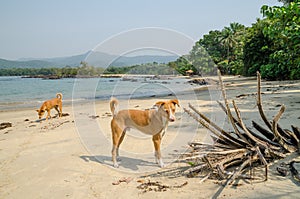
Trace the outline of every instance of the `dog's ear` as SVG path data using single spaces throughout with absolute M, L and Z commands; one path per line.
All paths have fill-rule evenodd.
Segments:
M 154 106 L 158 107 L 158 108 L 162 107 L 165 103 L 166 102 L 160 101 L 158 102 L 156 102 Z
M 173 104 L 178 106 L 179 107 L 180 107 L 178 99 L 174 99 L 169 101 L 172 103 L 173 103 Z

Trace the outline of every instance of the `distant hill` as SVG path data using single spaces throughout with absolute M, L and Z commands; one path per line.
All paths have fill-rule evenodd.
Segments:
M 0 59 L 0 69 L 7 68 L 45 68 L 53 66 L 54 65 L 50 62 L 39 60 L 21 61 L 13 61 L 2 59 Z
M 146 63 L 151 63 L 155 62 L 160 63 L 167 63 L 171 61 L 175 61 L 179 56 L 172 55 L 168 56 L 154 55 L 146 55 L 127 57 L 129 56 L 123 56 L 111 55 L 99 52 L 92 52 L 88 55 L 87 60 L 87 62 L 91 65 L 98 67 L 106 67 L 110 65 L 119 67 L 136 65 Z
M 38 58 L 40 59 L 32 58 L 22 58 L 18 60 L 12 60 L 0 59 L 0 69 L 3 68 L 41 68 L 58 67 L 73 66 L 71 67 L 79 66 L 81 61 L 87 61 L 89 65 L 92 65 L 96 67 L 107 67 L 108 65 L 119 66 L 117 67 L 135 65 L 139 64 L 156 62 L 159 63 L 167 63 L 176 60 L 179 56 L 170 56 L 152 55 L 148 55 L 136 56 L 132 57 L 112 55 L 104 53 L 98 52 L 90 52 L 92 51 L 79 55 L 63 57 L 49 58 Z
M 87 53 L 79 55 L 65 57 L 49 58 L 44 58 L 43 61 L 47 61 L 55 64 L 56 66 L 63 67 L 67 65 L 70 66 L 79 66 L 80 62 L 85 60 L 86 57 L 89 52 L 87 52 Z

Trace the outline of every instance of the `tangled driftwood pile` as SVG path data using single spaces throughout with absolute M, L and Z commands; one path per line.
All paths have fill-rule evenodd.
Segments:
M 161 182 L 155 181 L 156 182 L 148 180 L 147 182 L 137 181 L 141 183 L 141 184 L 136 187 L 141 190 L 143 191 L 140 193 L 145 193 L 150 191 L 161 192 L 167 191 L 168 189 L 181 188 L 184 186 L 185 186 L 189 183 L 187 181 L 180 185 L 171 185 L 173 186 L 168 185 L 159 183 Z
M 234 100 L 232 101 L 233 109 L 231 108 L 226 96 L 226 91 L 220 73 L 219 74 L 219 81 L 222 92 L 224 103 L 218 102 L 226 114 L 232 128 L 232 132 L 226 131 L 212 121 L 190 104 L 188 109 L 183 110 L 187 113 L 202 125 L 213 133 L 214 144 L 207 144 L 199 142 L 195 142 L 189 143 L 190 149 L 182 155 L 181 159 L 192 165 L 184 172 L 189 176 L 201 175 L 203 180 L 210 178 L 224 180 L 225 185 L 233 183 L 237 179 L 243 178 L 254 179 L 258 178 L 253 173 L 253 168 L 263 166 L 264 170 L 264 180 L 268 180 L 268 164 L 274 160 L 283 158 L 291 153 L 299 152 L 300 142 L 300 128 L 292 126 L 292 130 L 282 129 L 278 122 L 285 110 L 285 105 L 281 106 L 279 111 L 271 121 L 266 117 L 263 109 L 261 97 L 261 78 L 259 73 L 257 73 L 257 105 L 259 113 L 265 125 L 266 126 L 262 126 L 252 120 L 252 124 L 256 131 L 252 130 L 246 126 L 242 119 L 240 111 Z M 300 181 L 299 175 L 296 171 L 294 178 Z

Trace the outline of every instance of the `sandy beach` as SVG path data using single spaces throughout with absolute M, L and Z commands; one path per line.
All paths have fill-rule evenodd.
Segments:
M 88 104 L 75 104 L 63 107 L 63 113 L 70 114 L 61 118 L 53 118 L 47 121 L 38 122 L 35 110 L 24 110 L 0 111 L 0 122 L 10 122 L 13 126 L 0 130 L 0 198 L 299 198 L 299 185 L 292 180 L 291 176 L 283 177 L 278 175 L 276 171 L 276 163 L 269 165 L 269 181 L 239 181 L 237 186 L 229 186 L 225 188 L 212 179 L 201 183 L 199 178 L 175 177 L 165 172 L 185 165 L 174 162 L 176 158 L 171 153 L 184 151 L 188 142 L 196 139 L 207 142 L 211 142 L 208 132 L 183 111 L 183 107 L 187 107 L 189 102 L 193 104 L 209 117 L 219 119 L 223 117 L 223 123 L 227 122 L 215 101 L 220 98 L 220 92 L 215 87 L 210 89 L 201 89 L 174 96 L 156 98 L 124 100 L 120 102 L 121 108 L 143 109 L 150 108 L 156 101 L 176 98 L 180 100 L 181 107 L 176 112 L 176 121 L 170 124 L 162 142 L 162 152 L 167 167 L 162 169 L 154 163 L 152 139 L 134 130 L 130 131 L 121 146 L 120 156 L 121 156 L 120 168 L 116 169 L 112 167 L 111 156 L 111 137 L 110 122 L 112 118 L 109 108 L 109 101 L 98 101 Z M 277 113 L 280 104 L 285 104 L 286 110 L 283 116 L 279 122 L 282 127 L 291 129 L 290 125 L 300 126 L 300 81 L 267 82 L 262 82 L 263 103 L 266 114 L 270 119 Z M 257 112 L 256 101 L 256 80 L 252 78 L 225 77 L 228 99 L 235 99 L 241 111 L 246 125 L 250 125 L 252 120 L 262 123 Z M 141 183 L 150 180 L 172 187 L 163 192 L 149 191 L 145 193 L 137 188 Z M 112 184 L 121 180 L 128 182 L 121 182 L 117 185 Z M 300 160 L 296 154 L 295 159 Z M 52 115 L 56 114 L 53 109 Z

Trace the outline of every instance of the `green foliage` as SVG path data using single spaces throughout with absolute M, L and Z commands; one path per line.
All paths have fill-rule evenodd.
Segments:
M 0 76 L 33 76 L 37 77 L 42 76 L 55 76 L 59 78 L 62 78 L 75 77 L 78 75 L 92 76 L 96 76 L 102 74 L 104 70 L 104 69 L 100 68 L 96 68 L 92 66 L 88 66 L 88 64 L 83 62 L 82 62 L 80 67 L 73 67 L 67 66 L 63 68 L 10 68 L 0 69 Z
M 269 63 L 269 57 L 272 51 L 271 50 L 272 47 L 274 42 L 269 38 L 264 35 L 263 32 L 264 27 L 268 26 L 269 25 L 268 21 L 258 19 L 256 23 L 250 28 L 249 28 L 245 37 L 245 42 L 243 48 L 243 56 L 242 58 L 244 66 L 241 74 L 248 76 L 252 76 L 256 75 L 256 71 L 260 71 L 260 67 Z
M 172 75 L 176 73 L 175 69 L 170 67 L 169 65 L 160 63 L 162 64 L 160 64 L 155 62 L 151 63 L 150 63 L 138 65 L 132 66 L 128 72 L 130 74 L 142 74 L 159 75 Z
M 107 68 L 104 72 L 104 74 L 126 74 L 130 69 L 130 67 L 119 67 L 111 66 Z
M 268 26 L 264 26 L 263 31 L 263 35 L 273 41 L 273 45 L 270 47 L 269 62 L 261 67 L 262 76 L 271 80 L 276 79 L 284 80 L 285 79 L 299 79 L 300 51 L 300 2 L 299 1 L 295 2 L 290 2 L 288 5 L 280 7 L 275 7 L 263 6 L 261 10 L 263 14 L 268 22 Z M 276 71 L 270 72 L 271 69 Z M 265 74 L 266 76 L 262 75 Z
M 77 68 L 71 68 L 67 66 L 68 67 L 62 68 L 10 68 L 0 69 L 0 76 L 48 76 L 67 77 L 71 75 L 73 75 L 72 76 L 77 74 Z
M 220 43 L 220 39 L 222 35 L 221 31 L 215 30 L 214 31 L 210 31 L 209 34 L 204 35 L 203 38 L 198 41 L 195 46 L 200 46 L 204 48 L 214 62 L 217 63 L 221 62 L 226 59 L 226 49 L 222 47 L 222 46 Z M 196 49 L 192 48 L 195 50 L 198 50 Z
M 192 65 L 188 58 L 189 57 L 184 56 L 180 56 L 182 57 L 179 57 L 176 61 L 172 62 L 169 63 L 170 68 L 174 68 L 179 74 L 186 75 L 186 71 L 192 70 L 192 72 L 193 70 L 195 74 L 196 73 L 198 72 L 196 68 Z
M 272 7 L 267 6 L 263 6 L 261 10 L 265 18 L 261 20 L 259 19 L 252 26 L 247 28 L 240 24 L 236 23 L 231 23 L 228 27 L 224 27 L 221 31 L 217 30 L 211 31 L 196 42 L 189 54 L 183 56 L 176 61 L 169 64 L 182 74 L 185 74 L 185 71 L 191 69 L 199 74 L 214 74 L 216 67 L 220 70 L 222 74 L 244 75 L 249 76 L 255 75 L 256 71 L 260 71 L 263 78 L 271 80 L 300 79 L 300 0 L 293 1 L 282 1 L 285 5 L 281 7 L 276 6 Z
M 105 69 L 98 67 L 94 67 L 89 65 L 85 62 L 81 62 L 80 67 L 73 67 L 67 66 L 63 68 L 10 68 L 0 69 L 0 76 L 37 76 L 35 77 L 44 76 L 54 76 L 63 78 L 78 77 L 83 77 L 81 76 L 89 77 L 93 77 L 98 76 L 102 74 L 140 74 L 163 75 L 173 75 L 177 73 L 174 67 L 170 67 L 169 64 L 161 64 L 156 62 L 138 65 L 121 67 L 117 67 L 111 66 Z
M 208 53 L 200 43 L 201 42 L 196 42 L 195 47 L 194 45 L 187 58 L 192 65 L 191 66 L 193 67 L 188 68 L 188 70 L 192 70 L 197 74 L 205 75 L 212 74 L 215 72 L 216 72 L 216 66 L 214 62 Z
M 277 0 L 280 2 L 284 3 L 284 5 L 287 5 L 293 2 L 299 2 L 299 0 Z
M 96 70 L 98 69 L 94 67 L 87 64 L 89 63 L 85 62 L 81 62 L 80 65 L 79 69 L 78 67 L 77 75 L 80 76 L 96 76 L 101 74 L 102 71 L 98 71 Z M 99 72 L 100 72 L 101 73 L 97 73 Z
M 217 67 L 224 74 L 238 74 L 242 71 L 243 67 L 242 57 L 243 53 L 242 49 L 243 45 L 244 35 L 243 37 L 246 27 L 238 23 L 231 23 L 229 27 L 224 27 L 223 31 L 214 30 L 203 36 L 203 38 L 196 42 L 189 54 L 180 58 L 176 61 L 177 69 L 181 74 L 184 74 L 186 70 L 190 69 L 201 75 L 206 75 L 215 74 Z M 183 62 L 182 59 L 188 60 Z

